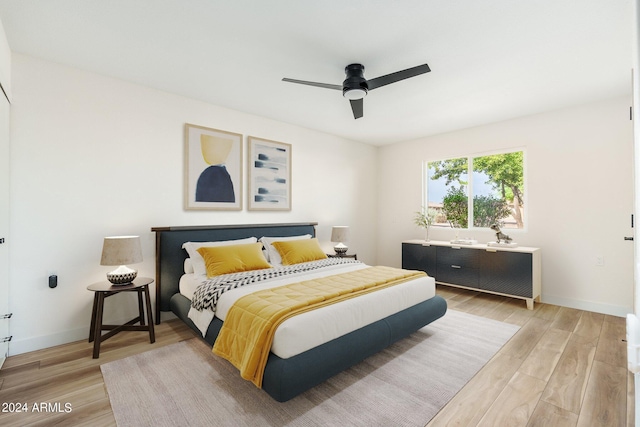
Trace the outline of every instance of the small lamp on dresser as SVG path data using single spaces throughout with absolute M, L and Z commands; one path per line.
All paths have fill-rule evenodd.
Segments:
M 341 256 L 346 255 L 348 248 L 344 243 L 349 240 L 349 226 L 332 226 L 331 242 L 337 243 L 334 247 L 335 254 Z
M 131 264 L 143 262 L 140 240 L 139 236 L 113 236 L 111 237 L 105 237 L 104 240 L 101 261 L 100 265 L 113 266 L 120 266 L 107 274 L 107 278 L 113 285 L 122 285 L 130 283 L 137 277 L 137 270 L 128 267 L 124 264 Z

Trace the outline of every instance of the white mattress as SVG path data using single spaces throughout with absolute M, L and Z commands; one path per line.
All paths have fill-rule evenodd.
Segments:
M 281 358 L 289 358 L 355 330 L 431 298 L 435 295 L 435 280 L 431 277 L 423 277 L 406 282 L 298 315 L 284 321 L 278 328 L 275 333 L 271 351 Z M 346 264 L 324 268 L 320 271 L 299 274 L 290 277 L 273 279 L 256 284 L 244 286 L 224 293 L 219 299 L 215 316 L 223 320 L 234 302 L 242 296 L 259 290 L 324 276 L 342 273 L 368 267 L 363 264 Z M 186 297 L 191 299 L 196 288 L 206 277 L 186 274 L 180 279 L 180 291 Z M 192 308 L 188 314 L 204 335 L 213 317 L 212 311 L 199 312 Z

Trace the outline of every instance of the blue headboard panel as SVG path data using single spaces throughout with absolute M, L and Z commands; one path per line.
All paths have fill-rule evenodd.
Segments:
M 308 234 L 315 236 L 316 221 L 306 223 L 222 225 L 162 227 L 154 227 L 150 230 L 156 233 L 156 323 L 160 324 L 160 311 L 170 311 L 169 301 L 174 294 L 179 292 L 179 280 L 184 272 L 184 262 L 187 257 L 187 253 L 182 247 L 183 243 L 189 241 L 218 241 L 239 239 L 253 236 L 257 238 L 265 236 L 278 237 Z

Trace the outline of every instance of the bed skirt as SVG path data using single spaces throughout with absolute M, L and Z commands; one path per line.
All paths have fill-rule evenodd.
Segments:
M 447 302 L 438 295 L 388 317 L 373 323 L 288 359 L 282 359 L 271 352 L 265 370 L 262 388 L 277 401 L 284 402 L 311 388 L 387 347 L 394 342 L 407 336 L 444 315 L 447 309 Z M 170 309 L 202 338 L 200 331 L 188 317 L 190 301 L 181 294 L 174 294 L 170 301 Z M 214 318 L 204 338 L 212 347 L 222 325 L 221 320 Z

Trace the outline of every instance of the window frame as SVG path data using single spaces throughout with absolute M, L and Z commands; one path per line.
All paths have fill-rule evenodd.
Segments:
M 513 147 L 513 148 L 493 150 L 484 152 L 480 152 L 467 155 L 453 155 L 436 159 L 423 160 L 422 165 L 422 206 L 427 210 L 429 205 L 429 164 L 435 162 L 465 158 L 467 161 L 467 176 L 468 180 L 467 189 L 467 228 L 456 228 L 449 226 L 433 224 L 439 229 L 445 229 L 449 228 L 459 230 L 489 230 L 489 227 L 476 227 L 474 224 L 474 172 L 473 167 L 475 158 L 496 155 L 522 152 L 523 198 L 523 206 L 522 210 L 523 224 L 523 228 L 507 228 L 508 232 L 520 232 L 527 231 L 529 222 L 528 207 L 528 200 L 529 196 L 527 170 L 527 152 L 525 147 Z

